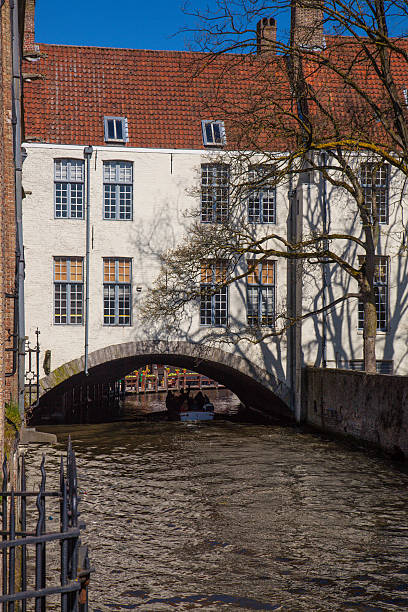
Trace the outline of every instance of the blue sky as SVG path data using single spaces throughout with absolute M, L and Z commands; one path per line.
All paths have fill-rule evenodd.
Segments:
M 57 0 L 36 0 L 36 42 L 81 45 L 122 47 L 146 49 L 180 50 L 187 49 L 192 42 L 192 34 L 182 34 L 174 36 L 182 27 L 194 27 L 196 20 L 182 12 L 183 0 L 157 0 L 153 1 L 139 0 L 121 0 L 114 2 L 106 0 L 73 0 L 63 4 Z M 215 0 L 192 0 L 190 5 L 203 9 L 215 6 Z
M 182 10 L 185 0 L 156 0 L 152 1 L 136 0 L 72 0 L 68 3 L 62 3 L 57 0 L 36 0 L 36 41 L 46 43 L 134 48 L 141 49 L 181 50 L 194 48 L 192 33 L 177 34 L 183 27 L 194 28 L 197 24 L 197 19 L 188 15 Z M 278 39 L 285 39 L 289 25 L 289 15 L 287 11 L 285 15 L 280 14 L 278 18 Z M 214 12 L 216 6 L 216 0 L 188 0 L 191 6 L 205 12 L 207 7 Z M 391 23 L 398 34 L 408 30 L 407 20 L 392 19 Z M 237 1 L 235 7 L 241 4 Z M 246 5 L 251 7 L 251 1 Z M 234 0 L 230 3 L 234 7 Z

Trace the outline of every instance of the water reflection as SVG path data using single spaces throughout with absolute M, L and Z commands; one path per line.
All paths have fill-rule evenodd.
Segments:
M 43 428 L 57 433 L 60 443 L 46 450 L 56 475 L 58 460 L 70 432 L 77 454 L 82 497 L 81 508 L 95 569 L 90 592 L 91 609 L 95 612 L 111 610 L 137 610 L 153 612 L 164 610 L 315 610 L 408 610 L 408 566 L 406 513 L 408 477 L 383 459 L 368 456 L 323 439 L 288 428 L 247 425 L 221 421 L 196 425 L 170 422 L 142 423 L 130 420 L 133 408 L 129 408 L 126 421 L 109 424 Z M 28 447 L 29 465 L 39 464 L 42 447 Z

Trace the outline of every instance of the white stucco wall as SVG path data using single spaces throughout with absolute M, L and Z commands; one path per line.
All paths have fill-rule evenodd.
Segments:
M 182 213 L 198 204 L 198 196 L 193 194 L 192 187 L 198 186 L 200 164 L 208 161 L 208 152 L 173 150 L 144 150 L 120 147 L 96 147 L 91 160 L 90 197 L 91 248 L 90 259 L 90 315 L 89 352 L 123 342 L 155 338 L 155 331 L 144 327 L 138 317 L 139 302 L 159 271 L 159 255 L 163 250 L 176 245 L 188 229 L 188 221 Z M 25 145 L 28 155 L 23 167 L 23 183 L 26 194 L 23 205 L 24 238 L 26 262 L 26 335 L 33 339 L 36 327 L 40 328 L 41 364 L 45 350 L 50 349 L 52 369 L 84 354 L 84 326 L 53 324 L 53 257 L 58 256 L 85 256 L 85 220 L 54 219 L 54 158 L 83 158 L 83 147 L 34 144 Z M 378 334 L 377 359 L 394 361 L 394 373 L 408 375 L 408 366 L 406 358 L 408 331 L 406 312 L 408 302 L 407 273 L 408 258 L 400 249 L 403 233 L 403 212 L 405 201 L 400 201 L 402 183 L 392 175 L 390 197 L 390 224 L 382 226 L 378 251 L 389 257 L 389 330 Z M 127 257 L 132 259 L 132 288 L 133 314 L 131 327 L 103 326 L 103 257 Z M 327 362 L 330 367 L 353 359 L 362 359 L 362 333 L 357 328 L 357 299 L 335 307 L 327 316 Z M 133 162 L 133 221 L 103 220 L 103 160 L 124 160 Z M 221 347 L 243 356 L 284 380 L 286 373 L 286 334 L 278 339 L 273 338 L 262 344 L 243 343 Z M 355 205 L 343 194 L 327 185 L 328 230 L 333 231 L 351 231 L 359 235 L 362 227 L 355 218 Z M 302 324 L 304 363 L 321 365 L 322 331 L 322 314 Z M 321 225 L 321 187 L 312 182 L 302 187 L 303 199 L 304 233 L 309 234 L 313 225 Z M 303 280 L 304 314 L 312 307 L 320 308 L 323 304 L 321 293 L 320 269 L 306 265 Z M 245 280 L 229 288 L 229 308 L 231 327 L 246 323 Z M 357 283 L 331 265 L 328 274 L 327 301 L 341 296 L 345 289 L 357 292 Z M 286 236 L 288 212 L 288 187 L 282 186 L 277 189 L 277 224 L 269 227 Z M 195 342 L 204 341 L 209 328 L 200 328 L 198 308 L 179 333 L 179 339 Z M 277 313 L 286 310 L 287 282 L 286 261 L 277 259 Z M 361 251 L 356 247 L 355 256 Z
M 90 220 L 91 228 L 89 352 L 109 345 L 155 337 L 155 331 L 144 328 L 138 317 L 139 301 L 159 271 L 159 255 L 163 250 L 176 245 L 187 231 L 188 221 L 183 215 L 184 211 L 197 205 L 197 196 L 192 195 L 191 188 L 198 184 L 200 164 L 209 161 L 208 152 L 171 150 L 167 151 L 140 150 L 120 147 L 96 147 L 91 160 L 90 195 Z M 53 322 L 53 257 L 58 256 L 85 256 L 85 219 L 58 219 L 54 218 L 54 160 L 58 158 L 83 158 L 83 147 L 67 147 L 52 145 L 26 144 L 27 158 L 24 164 L 24 237 L 26 261 L 25 299 L 26 303 L 26 334 L 33 339 L 36 327 L 40 328 L 41 364 L 45 350 L 51 350 L 51 365 L 52 369 L 82 355 L 84 351 L 84 325 L 58 325 Z M 131 326 L 103 326 L 103 257 L 127 257 L 132 259 L 132 289 L 133 313 Z M 103 220 L 103 160 L 124 160 L 133 162 L 133 221 Z M 222 346 L 223 350 L 231 351 L 274 373 L 281 379 L 285 379 L 286 365 L 286 336 L 279 340 L 272 339 L 261 345 L 245 342 Z M 245 281 L 229 289 L 229 318 L 233 327 L 246 322 Z M 179 338 L 196 342 L 204 341 L 209 331 L 199 325 L 199 309 L 180 331 Z M 277 193 L 278 225 L 280 231 L 285 232 L 288 212 L 287 190 L 283 189 Z M 277 304 L 286 304 L 286 262 L 277 261 Z

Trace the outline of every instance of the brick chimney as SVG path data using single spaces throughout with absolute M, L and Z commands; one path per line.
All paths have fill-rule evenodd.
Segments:
M 271 53 L 275 53 L 276 47 L 277 26 L 275 18 L 262 18 L 257 24 L 257 54 L 259 55 L 267 52 Z
M 323 11 L 324 7 L 324 0 L 291 0 L 291 31 L 290 38 L 291 46 L 299 46 L 307 48 L 320 48 L 324 47 L 323 21 L 324 17 Z
M 23 55 L 27 55 L 34 54 L 38 51 L 38 46 L 34 43 L 35 37 L 35 0 L 26 0 L 25 5 L 24 23 L 23 24 L 24 31 L 23 42 Z

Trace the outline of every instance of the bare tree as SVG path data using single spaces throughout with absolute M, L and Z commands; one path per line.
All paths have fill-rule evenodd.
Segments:
M 321 308 L 311 308 L 301 318 L 313 316 L 351 298 L 359 298 L 364 310 L 364 365 L 367 372 L 376 371 L 375 345 L 377 325 L 375 279 L 379 272 L 377 266 L 378 242 L 382 231 L 390 232 L 385 190 L 392 172 L 408 178 L 407 92 L 404 88 L 404 78 L 408 79 L 408 39 L 389 35 L 389 23 L 408 22 L 407 5 L 399 0 L 364 2 L 328 0 L 323 5 L 321 0 L 298 0 L 291 3 L 292 15 L 291 31 L 286 40 L 277 41 L 274 19 L 289 6 L 285 0 L 275 3 L 219 0 L 216 14 L 196 14 L 200 21 L 196 34 L 204 56 L 192 68 L 197 73 L 215 65 L 216 78 L 203 104 L 210 116 L 224 119 L 227 124 L 229 147 L 217 161 L 229 165 L 230 191 L 228 215 L 222 215 L 203 225 L 199 210 L 190 211 L 192 224 L 183 243 L 163 256 L 163 273 L 149 294 L 144 307 L 145 317 L 181 315 L 186 306 L 202 298 L 204 289 L 200 277 L 203 261 L 227 261 L 224 273 L 206 291 L 215 292 L 255 271 L 250 261 L 268 261 L 271 257 L 301 262 L 313 269 L 328 263 L 338 267 L 356 283 L 356 291 L 347 291 Z M 346 200 L 354 209 L 354 223 L 334 232 L 315 213 L 305 217 L 302 234 L 295 236 L 271 230 L 272 226 L 256 229 L 244 214 L 249 193 L 278 186 L 291 190 L 305 182 L 322 180 L 330 186 L 331 194 L 340 194 L 329 205 L 342 207 Z M 282 306 L 275 328 L 247 327 L 240 334 L 258 341 L 266 336 L 283 334 L 296 320 Z M 247 93 L 238 100 L 228 94 L 228 82 L 243 75 L 247 78 Z M 396 198 L 402 205 L 404 180 L 400 180 Z M 253 168 L 264 169 L 254 174 Z

